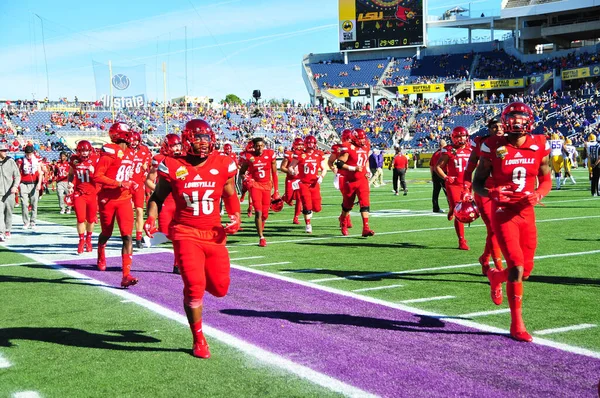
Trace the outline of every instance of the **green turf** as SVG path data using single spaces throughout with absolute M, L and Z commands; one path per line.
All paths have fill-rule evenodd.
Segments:
M 5 397 L 19 391 L 36 391 L 45 397 L 104 397 L 108 396 L 131 397 L 174 397 L 195 396 L 227 397 L 334 396 L 331 392 L 245 355 L 213 339 L 209 339 L 214 355 L 210 360 L 200 360 L 190 356 L 191 336 L 187 327 L 153 313 L 133 303 L 123 303 L 121 298 L 40 265 L 0 268 L 0 299 L 3 304 L 0 308 L 0 353 L 14 365 L 0 371 L 0 396 Z
M 275 273 L 286 272 L 286 276 L 306 281 L 323 278 L 434 268 L 455 265 L 476 264 L 485 242 L 485 229 L 480 219 L 465 231 L 471 248 L 468 252 L 456 250 L 457 242 L 452 223 L 431 213 L 431 184 L 427 183 L 429 170 L 419 169 L 408 173 L 409 196 L 393 196 L 391 184 L 371 190 L 371 227 L 378 233 L 373 237 L 340 237 L 337 219 L 340 211 L 340 194 L 333 188 L 331 173 L 322 186 L 324 201 L 323 211 L 313 217 L 313 234 L 307 236 L 302 225 L 292 225 L 292 208 L 286 206 L 283 212 L 270 215 L 265 232 L 269 245 L 259 249 L 252 219 L 243 216 L 244 231 L 230 238 L 228 244 L 236 252 L 231 258 L 261 256 L 265 258 L 233 261 L 240 266 L 278 262 L 290 262 L 290 264 L 259 267 L 263 271 Z M 600 352 L 600 315 L 597 309 L 600 284 L 599 253 L 578 256 L 538 259 L 531 279 L 525 283 L 524 318 L 530 331 L 588 323 L 599 325 L 595 328 L 548 335 L 544 338 Z M 364 288 L 400 284 L 398 288 L 356 293 L 396 303 L 408 299 L 452 295 L 455 299 L 407 304 L 411 307 L 454 316 L 463 314 L 507 308 L 507 303 L 497 308 L 489 298 L 489 287 L 477 264 L 460 268 L 433 270 L 353 280 L 344 278 L 319 284 L 348 291 Z M 599 250 L 600 198 L 591 198 L 586 171 L 581 169 L 574 172 L 579 184 L 553 191 L 536 210 L 538 222 L 538 257 Z M 94 323 L 67 318 L 57 324 L 102 333 L 114 329 L 151 331 L 168 329 L 169 333 L 153 335 L 162 341 L 155 345 L 164 348 L 186 348 L 190 333 L 180 325 L 157 317 L 134 305 L 125 317 L 116 317 L 114 307 L 122 307 L 116 298 L 103 298 L 113 303 L 111 311 L 93 302 Z M 246 395 L 262 395 L 260 388 L 265 385 L 277 385 L 280 376 L 268 369 L 257 369 L 234 350 L 218 346 L 219 356 L 207 366 L 220 367 L 209 374 L 251 373 L 244 383 L 260 383 Z M 117 351 L 108 363 L 116 363 L 134 373 L 136 367 L 152 369 L 164 383 L 176 374 L 166 372 L 156 364 L 147 364 L 148 356 L 159 356 L 159 364 L 175 362 L 169 366 L 180 370 L 180 360 L 188 366 L 197 366 L 193 359 L 180 355 L 128 351 L 126 356 Z M 55 196 L 45 196 L 40 205 L 40 218 L 74 227 L 74 215 L 59 215 Z M 206 395 L 245 395 L 234 389 L 238 376 L 206 388 Z M 77 303 L 90 297 L 90 287 L 68 286 L 70 291 L 60 298 L 62 302 Z M 274 395 L 323 394 L 321 390 L 311 389 L 298 380 L 292 389 L 287 384 Z M 508 329 L 509 314 L 473 318 L 477 323 Z M 94 388 L 104 393 L 119 376 L 115 373 L 92 376 Z M 47 323 L 29 315 L 9 322 L 13 325 L 39 326 Z M 53 318 L 71 310 L 52 299 L 49 312 Z M 45 383 L 61 389 L 48 377 L 32 374 L 31 378 L 37 381 L 34 387 L 44 390 Z M 36 299 L 40 304 L 47 297 L 54 297 L 51 289 L 65 284 L 34 284 L 47 288 L 46 296 Z M 69 366 L 71 374 L 80 371 L 82 360 L 72 353 L 66 353 L 78 366 Z M 354 211 L 352 235 L 360 235 L 360 217 Z M 27 342 L 36 353 L 52 344 Z M 240 370 L 227 373 L 221 365 L 229 361 Z M 74 348 L 60 346 L 53 359 Z M 133 388 L 122 387 L 132 395 L 144 395 Z M 85 350 L 87 355 L 104 356 L 96 352 L 110 350 Z M 36 278 L 38 272 L 52 272 L 29 268 Z M 15 376 L 21 383 L 30 376 Z M 10 384 L 16 388 L 30 389 L 25 385 Z M 385 170 L 385 178 L 391 178 L 391 173 Z M 266 377 L 264 384 L 256 377 Z M 284 240 L 293 240 L 289 243 L 276 243 Z M 439 202 L 445 204 L 443 193 Z M 317 268 L 308 272 L 296 271 Z M 0 297 L 6 298 L 3 288 Z M 55 366 L 51 360 L 45 365 Z M 26 355 L 33 358 L 28 348 Z M 0 275 L 8 271 L 0 269 Z

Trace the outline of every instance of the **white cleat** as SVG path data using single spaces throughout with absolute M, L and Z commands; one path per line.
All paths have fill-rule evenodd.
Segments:
M 312 233 L 312 226 L 311 224 L 307 224 L 305 228 L 305 232 L 308 233 Z

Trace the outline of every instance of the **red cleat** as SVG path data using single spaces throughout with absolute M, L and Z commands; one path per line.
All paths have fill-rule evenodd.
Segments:
M 266 247 L 267 245 L 266 239 L 263 237 L 264 238 L 260 238 L 259 243 L 259 247 Z
M 198 341 L 193 344 L 192 353 L 194 357 L 206 359 L 210 358 L 211 354 L 210 353 L 208 344 L 203 334 L 201 333 L 198 339 Z
M 482 274 L 487 277 L 487 273 L 490 268 L 489 263 L 489 259 L 483 255 L 479 257 L 479 262 L 481 265 Z
M 467 251 L 471 249 L 469 247 L 466 240 L 464 239 L 460 239 L 459 241 L 459 245 L 458 249 L 461 250 L 465 250 Z
M 489 269 L 487 273 L 488 278 L 490 283 L 491 294 L 491 298 L 495 305 L 501 305 L 503 300 L 502 286 L 502 282 L 495 281 L 496 277 L 495 276 L 496 273 L 501 272 L 494 269 Z
M 93 247 L 91 238 L 89 239 L 87 239 L 85 244 L 86 246 L 86 252 L 91 252 L 93 251 Z
M 373 236 L 375 235 L 375 231 L 372 230 L 367 228 L 366 229 L 364 228 L 362 232 L 362 237 L 366 237 Z
M 82 254 L 84 251 L 84 247 L 85 243 L 84 239 L 80 239 L 78 244 L 77 253 L 78 254 Z
M 121 287 L 123 288 L 127 288 L 130 286 L 132 286 L 138 283 L 138 279 L 134 277 L 130 274 L 123 276 L 121 283 Z
M 497 270 L 502 271 L 504 268 L 502 262 L 502 258 L 493 258 L 494 265 Z
M 296 225 L 300 224 L 299 219 L 298 217 L 294 217 L 293 220 L 293 224 L 297 224 Z
M 341 230 L 342 235 L 344 236 L 348 236 L 349 235 L 347 222 L 347 218 L 342 216 L 341 216 L 338 218 Z
M 522 342 L 531 342 L 533 341 L 533 337 L 525 330 L 519 331 L 513 331 L 511 327 L 510 335 L 514 340 Z
M 349 214 L 346 218 L 347 225 L 347 229 L 348 227 L 349 229 L 353 227 L 350 215 Z
M 97 267 L 99 271 L 105 271 L 106 269 L 106 260 L 104 254 L 104 253 L 100 254 L 99 255 L 97 261 Z

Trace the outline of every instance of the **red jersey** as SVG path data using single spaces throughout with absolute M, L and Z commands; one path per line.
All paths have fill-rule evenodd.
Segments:
M 58 182 L 68 181 L 67 180 L 70 167 L 69 161 L 65 160 L 64 162 L 62 161 L 57 161 L 57 162 L 54 168 L 57 183 Z
M 332 149 L 331 155 L 333 155 L 334 159 L 338 159 L 344 151 L 342 143 L 337 144 L 333 144 Z M 344 175 L 346 174 L 346 170 L 341 169 L 337 169 L 337 174 Z
M 485 142 L 490 138 L 490 135 L 486 135 L 484 136 L 480 136 L 472 138 L 470 142 L 471 142 L 472 151 L 478 159 L 481 157 L 481 145 Z M 485 187 L 490 188 L 494 187 L 494 181 L 492 177 L 491 176 L 486 180 Z
M 368 143 L 363 147 L 357 147 L 357 146 L 350 142 L 343 143 L 340 149 L 341 153 L 348 153 L 348 158 L 345 165 L 357 167 L 362 167 L 362 171 L 358 172 L 358 171 L 351 172 L 347 170 L 345 174 L 348 181 L 356 181 L 360 177 L 365 177 L 368 169 L 368 158 L 370 150 L 370 144 Z
M 394 155 L 393 164 L 393 168 L 398 169 L 407 169 L 408 167 L 408 158 L 403 154 L 399 154 L 395 156 Z
M 157 169 L 159 165 L 166 157 L 165 155 L 159 153 L 159 154 L 154 155 L 151 162 L 152 167 Z
M 284 152 L 284 160 L 287 160 L 289 165 L 293 159 L 294 155 L 297 152 L 289 150 Z M 290 180 L 294 180 L 298 179 L 298 176 L 296 175 L 291 175 L 286 173 L 286 181 Z M 302 151 L 299 151 L 299 153 L 302 153 Z
M 36 158 L 34 161 L 33 157 L 31 160 L 26 157 L 22 157 L 24 158 L 17 160 L 17 164 L 19 168 L 21 175 L 21 183 L 33 183 L 38 181 L 40 174 L 38 167 L 42 168 L 41 167 L 41 162 Z
M 505 137 L 491 137 L 482 144 L 480 149 L 482 157 L 486 157 L 492 161 L 492 169 L 491 176 L 494 180 L 497 186 L 508 186 L 508 189 L 516 193 L 522 193 L 524 196 L 535 191 L 540 166 L 542 159 L 550 154 L 550 147 L 544 135 L 528 135 L 523 145 L 517 148 L 511 145 Z
M 451 145 L 449 145 L 441 149 L 441 153 L 448 156 L 447 170 L 446 175 L 456 178 L 455 184 L 463 184 L 464 178 L 464 172 L 467 166 L 470 155 L 472 148 L 468 145 L 462 148 L 456 148 Z
M 141 185 L 145 180 L 148 169 L 148 165 L 150 164 L 152 157 L 150 150 L 145 145 L 140 145 L 137 151 L 132 151 L 134 152 L 133 163 L 133 173 L 132 180 Z
M 311 184 L 316 182 L 318 178 L 320 169 L 322 171 L 323 152 L 319 150 L 314 150 L 309 153 L 301 151 L 294 152 L 292 156 L 298 163 L 298 178 L 304 183 Z
M 75 190 L 84 195 L 95 195 L 97 191 L 97 188 L 93 178 L 99 159 L 96 155 L 90 156 L 86 159 L 80 159 L 78 155 L 73 155 L 71 158 L 70 164 L 73 169 Z
M 248 171 L 252 179 L 257 182 L 262 183 L 266 183 L 271 182 L 271 176 L 272 164 L 275 159 L 275 154 L 273 150 L 269 149 L 264 149 L 261 155 L 256 155 L 252 153 L 246 153 L 246 161 L 248 164 Z
M 229 155 L 224 152 L 220 152 L 221 155 L 228 156 L 233 160 L 237 167 L 239 165 L 238 158 L 238 156 L 233 152 L 232 151 Z
M 224 186 L 228 179 L 235 176 L 237 172 L 237 167 L 231 158 L 214 153 L 208 156 L 204 164 L 200 166 L 193 166 L 182 157 L 166 157 L 160 164 L 158 168 L 159 176 L 169 182 L 172 188 L 172 194 L 176 207 L 175 214 L 173 219 L 175 223 L 203 230 L 211 230 L 221 226 L 221 219 L 219 205 Z
M 100 158 L 93 178 L 96 183 L 100 185 L 100 190 L 98 193 L 98 199 L 107 199 L 118 200 L 131 198 L 131 194 L 130 190 L 119 186 L 122 181 L 130 181 L 133 174 L 133 161 L 134 155 L 130 148 L 123 149 L 117 144 L 107 144 L 103 146 Z
M 431 160 L 430 161 L 430 167 L 435 173 L 435 169 L 434 169 L 437 164 L 438 163 L 441 156 L 441 149 L 438 149 L 432 156 Z M 446 174 L 447 170 L 447 166 L 448 165 L 444 166 L 443 170 Z

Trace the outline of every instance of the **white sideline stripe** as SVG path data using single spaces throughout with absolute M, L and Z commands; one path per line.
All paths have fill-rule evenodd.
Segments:
M 400 301 L 400 303 L 408 304 L 411 303 L 419 303 L 433 301 L 449 299 L 452 299 L 456 297 L 454 296 L 436 296 L 434 297 L 423 298 L 404 300 Z
M 359 292 L 370 291 L 379 290 L 390 289 L 398 287 L 402 287 L 405 285 L 398 284 L 396 285 L 392 285 L 375 287 L 356 289 L 351 291 L 354 292 Z
M 17 266 L 26 265 L 35 264 L 35 262 L 31 262 L 31 261 L 29 262 L 16 263 L 6 264 L 0 264 L 0 267 L 4 267 Z
M 292 262 L 275 262 L 271 263 L 259 264 L 247 265 L 250 267 L 260 267 L 265 266 L 278 265 L 282 265 L 289 264 Z
M 124 299 L 126 300 L 122 300 L 119 302 L 124 303 L 128 303 L 132 301 L 130 300 Z
M 299 285 L 358 300 L 396 309 L 417 315 L 421 315 L 430 317 L 445 318 L 445 322 L 456 324 L 490 333 L 509 334 L 508 330 L 482 324 L 469 320 L 450 318 L 447 315 L 424 310 L 397 303 L 394 303 L 368 296 L 358 294 L 351 292 L 320 285 L 273 273 L 232 264 L 232 268 Z M 535 337 L 533 343 L 592 358 L 600 359 L 600 352 L 538 337 Z M 109 292 L 115 294 L 128 294 L 133 297 L 137 297 L 125 291 L 114 289 L 108 289 Z M 29 253 L 28 257 L 36 261 L 43 257 Z M 306 369 L 300 365 L 297 365 L 283 359 L 288 364 L 295 365 L 295 369 Z M 72 272 L 76 275 L 75 271 L 60 269 L 62 273 Z M 82 280 L 89 281 L 88 277 L 78 274 Z M 62 227 L 70 231 L 75 231 L 74 227 Z M 45 259 L 42 263 L 49 265 L 53 263 Z M 346 387 L 346 385 L 334 379 L 338 383 L 342 386 Z M 151 304 L 168 311 L 154 303 L 149 302 Z M 215 329 L 209 328 L 210 333 L 215 332 Z M 350 386 L 353 391 L 361 391 Z M 259 361 L 265 358 L 258 356 Z M 318 376 L 322 375 L 317 372 L 313 372 Z M 327 383 L 325 387 L 332 389 Z M 252 348 L 252 346 L 242 341 L 245 344 Z M 188 322 L 184 319 L 186 326 Z M 329 379 L 324 382 L 329 383 Z
M 229 251 L 228 249 L 228 253 L 230 254 L 234 254 L 239 252 L 237 251 Z
M 323 270 L 323 268 L 312 268 L 310 269 L 302 269 L 291 271 L 282 271 L 278 272 L 281 274 L 298 273 L 306 273 L 310 272 Z M 237 266 L 241 269 L 243 269 L 243 267 L 241 266 Z
M 283 357 L 260 348 L 232 335 L 219 330 L 204 323 L 203 328 L 205 334 L 244 353 L 272 366 L 280 368 L 327 389 L 351 397 L 378 397 L 358 388 L 294 362 Z M 139 305 L 167 318 L 175 321 L 188 327 L 187 317 L 153 302 L 140 297 L 124 289 L 116 289 L 100 281 L 92 279 L 76 271 L 64 268 L 36 254 L 27 255 L 38 262 L 49 266 L 74 278 L 84 280 L 91 285 L 95 285 L 108 292 L 114 294 Z
M 533 332 L 535 333 L 533 334 L 541 335 L 545 335 L 557 333 L 567 332 L 577 330 L 581 330 L 595 327 L 598 325 L 592 324 L 578 324 L 580 325 L 575 325 L 564 327 L 559 328 L 547 329 Z
M 362 237 L 361 233 L 354 235 L 345 236 L 339 235 L 332 235 L 323 237 L 283 240 L 273 241 L 269 241 L 269 245 L 285 243 L 293 243 L 313 241 L 336 239 L 346 239 L 356 237 Z M 412 233 L 436 231 L 449 230 L 454 230 L 453 226 L 448 227 L 441 227 L 421 229 L 380 232 L 376 232 L 375 236 L 388 235 Z M 600 215 L 596 216 L 590 216 L 572 217 L 549 219 L 541 220 L 539 219 L 535 221 L 538 223 L 553 222 L 578 220 L 585 219 L 600 218 Z M 227 247 L 255 246 L 257 243 L 244 243 L 242 244 L 233 244 Z M 481 224 L 471 224 L 469 228 L 477 228 L 486 227 L 482 222 Z
M 324 286 L 282 275 L 232 264 L 232 268 L 243 270 L 252 273 L 312 288 L 334 294 L 388 307 L 411 313 L 416 315 L 420 315 L 437 318 L 445 318 L 445 322 L 456 324 L 490 333 L 505 334 L 509 334 L 508 330 L 463 319 L 459 319 L 453 316 L 427 311 L 399 303 L 395 303 L 372 297 L 330 287 Z M 542 338 L 536 337 L 533 343 L 593 358 L 600 359 L 600 353 L 589 349 L 570 345 Z
M 6 359 L 0 352 L 0 369 L 7 368 L 11 367 L 12 365 L 8 359 Z
M 480 263 L 471 263 L 469 264 L 465 264 L 425 268 L 392 272 L 386 272 L 369 274 L 355 275 L 350 275 L 343 277 L 336 277 L 324 278 L 309 280 L 309 282 L 316 283 L 341 280 L 346 279 L 352 280 L 361 279 L 366 279 L 376 277 L 381 277 L 422 272 L 461 268 L 465 268 L 475 266 L 480 266 Z M 592 250 L 594 251 L 576 252 L 557 254 L 537 256 L 534 257 L 535 260 L 541 260 L 551 258 L 556 258 L 596 254 L 600 253 L 600 250 Z
M 250 257 L 233 258 L 229 260 L 231 261 L 237 261 L 253 259 L 257 259 L 264 258 L 264 256 L 252 256 Z
M 486 316 L 493 315 L 508 313 L 510 313 L 510 309 L 508 308 L 503 308 L 505 309 L 493 310 L 489 311 L 475 312 L 466 314 L 458 315 L 458 317 L 465 318 L 470 318 Z
M 12 397 L 15 398 L 41 398 L 41 395 L 36 391 L 20 391 L 22 392 L 17 392 L 12 394 Z

